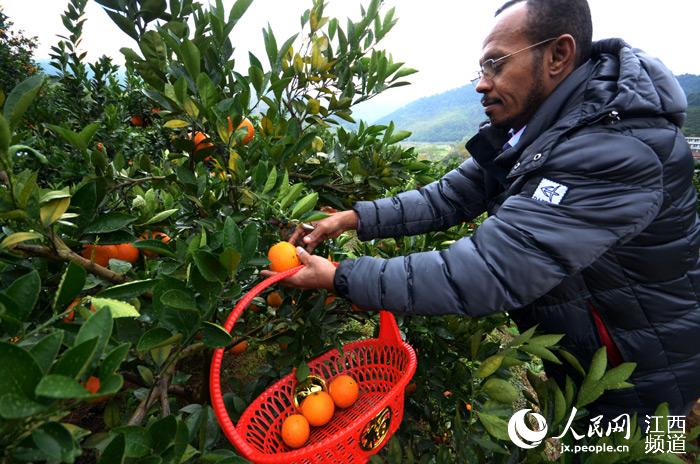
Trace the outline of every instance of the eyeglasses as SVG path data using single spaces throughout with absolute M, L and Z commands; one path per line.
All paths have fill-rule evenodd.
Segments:
M 557 39 L 557 37 L 552 37 L 526 47 L 509 54 L 496 59 L 488 59 L 482 62 L 480 66 L 480 69 L 477 73 L 477 77 L 476 77 L 470 81 L 475 87 L 481 79 L 486 79 L 490 80 L 497 75 L 500 69 L 499 68 L 504 61 L 504 60 L 524 51 L 543 45 Z

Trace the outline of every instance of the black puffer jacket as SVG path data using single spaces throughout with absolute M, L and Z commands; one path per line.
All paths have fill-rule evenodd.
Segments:
M 489 216 L 472 237 L 465 237 L 443 251 L 420 253 L 386 260 L 368 257 L 343 262 L 336 271 L 336 292 L 365 308 L 384 308 L 401 314 L 456 314 L 479 316 L 506 310 L 523 331 L 537 323 L 541 332 L 566 334 L 561 343 L 587 367 L 595 350 L 606 344 L 610 360 L 637 362 L 633 388 L 609 393 L 596 403 L 599 412 L 652 414 L 656 405 L 667 400 L 674 414 L 685 412 L 700 395 L 700 223 L 696 211 L 696 192 L 692 185 L 693 159 L 680 129 L 685 117 L 686 99 L 676 80 L 663 64 L 615 38 L 594 44 L 594 56 L 563 81 L 539 109 L 516 146 L 501 153 L 506 138 L 488 126 L 466 144 L 473 157 L 435 183 L 391 198 L 355 204 L 360 220 L 358 232 L 360 239 L 412 235 L 443 229 L 488 211 Z M 548 367 L 548 373 L 557 377 L 563 373 Z

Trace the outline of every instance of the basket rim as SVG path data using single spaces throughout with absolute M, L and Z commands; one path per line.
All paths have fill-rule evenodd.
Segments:
M 417 358 L 413 349 L 408 343 L 403 342 L 398 348 L 408 356 L 407 366 L 399 379 L 381 400 L 377 402 L 354 421 L 364 424 L 374 417 L 404 389 L 415 373 Z M 280 458 L 295 458 L 326 447 L 330 444 L 345 438 L 353 429 L 348 428 L 334 435 L 316 443 L 304 446 L 296 450 L 277 453 L 265 453 L 252 446 L 245 437 L 243 431 L 239 432 L 244 441 L 254 452 L 243 456 L 249 459 L 263 457 L 269 458 L 273 457 Z M 296 376 L 296 367 L 292 371 L 265 389 L 244 411 L 239 419 L 238 424 L 247 414 L 260 397 L 279 388 L 283 384 L 287 383 L 289 377 Z M 358 346 L 383 342 L 378 338 L 369 338 L 348 343 L 343 345 L 343 349 L 351 349 Z M 336 347 L 311 360 L 306 364 L 312 364 L 319 359 L 334 353 L 340 353 Z

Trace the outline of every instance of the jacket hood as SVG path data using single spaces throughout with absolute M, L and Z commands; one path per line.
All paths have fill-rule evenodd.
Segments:
M 614 111 L 627 115 L 663 116 L 679 127 L 684 124 L 687 100 L 684 92 L 670 70 L 658 59 L 650 56 L 641 50 L 631 47 L 621 39 L 607 39 L 593 43 L 592 57 L 595 67 L 584 96 L 584 105 L 593 106 L 585 109 L 584 113 L 596 113 Z

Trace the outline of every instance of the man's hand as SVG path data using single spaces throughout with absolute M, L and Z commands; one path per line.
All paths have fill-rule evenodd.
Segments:
M 357 229 L 359 218 L 353 209 L 332 214 L 328 217 L 313 223 L 314 229 L 309 232 L 300 224 L 289 239 L 289 242 L 296 244 L 302 237 L 302 242 L 306 247 L 307 251 L 310 253 L 322 242 L 327 239 L 335 238 L 345 231 L 353 229 Z
M 333 291 L 334 287 L 333 283 L 335 274 L 335 265 L 323 257 L 311 255 L 301 247 L 297 247 L 297 253 L 301 262 L 305 267 L 293 275 L 281 281 L 282 284 L 303 289 L 325 289 Z M 264 276 L 268 277 L 276 274 L 276 272 L 264 270 L 260 273 Z

